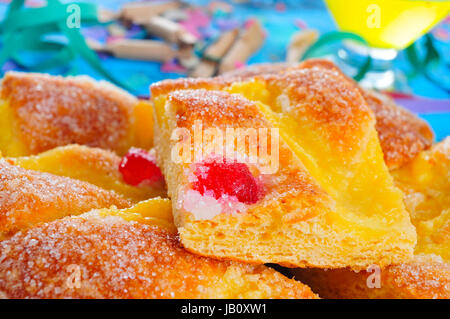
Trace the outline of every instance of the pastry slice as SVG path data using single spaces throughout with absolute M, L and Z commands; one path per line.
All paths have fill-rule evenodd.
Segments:
M 390 169 L 398 168 L 406 164 L 418 155 L 421 151 L 429 149 L 432 145 L 434 139 L 434 135 L 432 130 L 428 123 L 409 111 L 398 105 L 388 96 L 372 90 L 364 89 L 348 77 L 349 81 L 353 82 L 376 116 L 376 127 L 379 137 L 380 142 L 384 155 L 385 162 Z M 311 59 L 300 64 L 298 67 L 307 68 L 321 67 L 335 70 L 343 74 L 332 62 L 318 59 Z
M 314 292 L 318 294 L 321 298 L 332 299 L 450 299 L 450 263 L 442 260 L 439 256 L 433 255 L 416 255 L 413 260 L 408 262 L 389 266 L 376 272 L 374 266 L 367 271 L 355 272 L 347 269 L 331 269 L 327 270 L 317 269 L 296 269 L 294 272 L 296 278 L 310 286 Z
M 151 198 L 161 196 L 166 197 L 165 183 L 161 175 L 151 180 L 135 185 L 130 184 L 125 181 L 120 169 L 121 164 L 123 160 L 114 152 L 102 149 L 78 145 L 69 145 L 63 146 L 35 155 L 7 159 L 9 162 L 26 169 L 39 171 L 67 177 L 87 182 L 107 190 L 112 190 L 128 199 L 134 203 Z M 138 174 L 143 174 L 140 170 Z
M 95 208 L 101 208 L 113 206 L 123 208 L 131 206 L 131 202 L 113 191 L 108 191 L 88 183 L 69 178 L 26 169 L 10 164 L 4 159 L 0 159 L 0 239 L 11 235 L 18 231 L 28 228 L 38 223 L 49 221 L 69 215 L 81 214 Z
M 415 254 L 433 254 L 441 256 L 445 260 L 450 261 L 450 136 L 444 140 L 433 146 L 430 150 L 421 152 L 413 161 L 399 169 L 392 171 L 392 174 L 397 185 L 405 194 L 404 200 L 407 208 L 411 215 L 411 219 L 417 230 L 418 238 L 417 245 L 415 248 Z
M 335 71 L 323 69 L 305 69 L 265 78 L 230 83 L 221 79 L 211 79 L 163 81 L 151 87 L 156 116 L 155 137 L 158 164 L 162 169 L 168 185 L 168 193 L 173 203 L 175 222 L 178 228 L 182 244 L 188 249 L 199 254 L 254 263 L 276 263 L 291 267 L 349 267 L 360 269 L 375 262 L 384 265 L 405 261 L 411 258 L 416 236 L 402 201 L 402 194 L 394 185 L 385 165 L 374 126 L 375 122 L 372 113 L 358 91 Z M 262 134 L 240 148 L 238 139 L 226 140 L 228 128 Z M 220 143 L 198 142 L 198 133 L 203 131 L 204 136 L 223 136 L 226 141 L 226 150 L 222 153 Z M 186 157 L 178 155 L 187 148 L 191 153 Z M 203 157 L 196 157 L 201 147 Z
M 346 77 L 360 92 L 375 115 L 376 119 L 376 130 L 377 130 L 386 165 L 391 169 L 397 168 L 409 162 L 423 150 L 430 148 L 433 142 L 433 133 L 430 127 L 426 122 L 402 107 L 396 104 L 392 99 L 385 95 L 371 90 L 364 89 L 351 79 Z M 316 68 L 324 68 L 334 70 L 339 72 L 344 76 L 342 72 L 330 61 L 318 59 L 311 59 L 296 65 L 284 63 L 258 64 L 224 74 L 222 78 L 241 81 L 259 76 L 282 73 L 293 69 Z
M 418 240 L 413 261 L 386 267 L 379 272 L 379 286 L 375 288 L 372 284 L 376 282 L 374 268 L 357 273 L 347 269 L 334 270 L 304 269 L 295 270 L 296 277 L 310 285 L 321 297 L 328 298 L 418 298 L 433 299 L 437 298 L 450 299 L 450 293 L 450 157 L 450 137 L 435 146 L 430 150 L 421 152 L 413 161 L 399 169 L 392 171 L 396 183 L 405 193 L 404 201 L 411 215 L 411 219 L 417 230 Z
M 97 210 L 75 217 L 69 217 L 36 226 L 25 232 L 21 232 L 0 243 L 0 297 L 9 298 L 318 298 L 307 286 L 286 277 L 266 266 L 255 266 L 231 262 L 224 262 L 191 254 L 181 247 L 171 224 L 171 206 L 169 200 L 157 198 L 140 203 L 136 206 L 125 210 L 108 209 Z
M 4 156 L 21 156 L 40 153 L 59 146 L 75 143 L 112 150 L 123 155 L 132 146 L 148 149 L 152 146 L 152 120 L 151 107 L 148 102 L 138 100 L 126 92 L 106 82 L 97 82 L 85 76 L 71 77 L 66 78 L 41 74 L 8 72 L 2 80 L 0 92 L 0 149 Z

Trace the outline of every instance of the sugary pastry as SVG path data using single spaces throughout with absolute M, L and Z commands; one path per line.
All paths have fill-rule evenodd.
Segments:
M 167 80 L 150 86 L 155 110 L 155 144 L 157 151 L 157 161 L 165 176 L 173 206 L 174 218 L 183 245 L 189 250 L 203 255 L 256 263 L 276 263 L 288 266 L 331 268 L 346 267 L 361 269 L 373 263 L 384 265 L 406 261 L 411 258 L 416 239 L 415 231 L 402 202 L 402 194 L 394 185 L 384 162 L 375 127 L 375 118 L 357 89 L 336 71 L 322 68 L 305 68 L 233 83 L 224 78 Z M 235 147 L 240 141 L 234 136 L 223 145 L 220 138 L 207 142 L 211 136 L 225 136 L 234 129 L 254 133 L 244 148 Z M 198 132 L 205 136 L 205 143 L 198 143 Z M 262 134 L 255 138 L 255 131 Z
M 406 165 L 399 169 L 392 171 L 392 174 L 397 185 L 405 194 L 404 200 L 407 209 L 410 213 L 412 222 L 416 226 L 418 237 L 418 241 L 415 250 L 415 254 L 433 254 L 441 256 L 445 260 L 450 261 L 450 137 L 448 137 L 440 143 L 434 145 L 430 150 L 421 152 L 415 159 Z
M 166 193 L 164 180 L 159 170 L 155 165 L 150 164 L 142 170 L 142 166 L 138 167 L 139 171 L 138 176 L 144 178 L 145 172 L 153 173 L 152 178 L 148 178 L 136 184 L 128 179 L 124 179 L 129 175 L 123 175 L 124 168 L 123 161 L 133 155 L 133 148 L 124 158 L 120 158 L 116 153 L 107 150 L 78 145 L 63 146 L 35 155 L 6 159 L 11 163 L 26 169 L 39 171 L 49 173 L 60 176 L 64 176 L 90 183 L 104 189 L 114 191 L 118 194 L 120 194 L 134 203 L 151 198 L 160 196 L 165 197 Z M 144 156 L 150 156 L 154 163 L 153 151 L 149 152 L 141 150 Z M 158 171 L 152 172 L 152 168 Z
M 294 272 L 297 278 L 311 287 L 321 298 L 338 299 L 450 299 L 450 263 L 442 261 L 438 256 L 432 255 L 417 255 L 413 261 L 396 265 L 392 265 L 380 271 L 379 285 L 375 286 L 377 281 L 374 267 L 369 271 L 354 272 L 346 269 L 320 270 L 322 269 L 296 269 Z
M 21 156 L 40 153 L 58 146 L 70 144 L 80 144 L 112 150 L 123 155 L 132 146 L 148 149 L 152 146 L 152 111 L 148 102 L 138 100 L 126 92 L 104 81 L 97 82 L 86 76 L 68 77 L 51 76 L 43 74 L 8 72 L 4 77 L 1 84 L 0 101 L 0 149 L 4 156 Z
M 293 64 L 285 62 L 278 62 L 274 63 L 260 63 L 254 64 L 241 68 L 240 68 L 224 73 L 218 77 L 230 78 L 243 80 L 256 77 L 257 76 L 267 74 L 274 74 L 283 72 L 291 68 L 298 67 L 298 64 Z
M 309 269 L 295 270 L 296 277 L 308 284 L 322 297 L 329 298 L 439 298 L 450 299 L 450 153 L 450 137 L 442 142 L 433 146 L 431 150 L 421 152 L 414 160 L 399 169 L 392 171 L 396 183 L 404 192 L 406 206 L 411 215 L 411 219 L 417 230 L 418 240 L 413 261 L 387 267 L 380 272 L 379 288 L 369 285 L 374 275 L 373 270 L 356 273 L 346 269 L 324 271 L 317 269 Z
M 385 95 L 372 90 L 364 89 L 351 79 L 347 77 L 346 78 L 351 81 L 360 92 L 374 113 L 376 118 L 376 128 L 384 155 L 385 162 L 390 169 L 398 168 L 407 163 L 423 150 L 427 149 L 432 146 L 434 135 L 428 123 L 402 107 L 396 104 L 392 99 Z M 297 69 L 318 67 L 335 70 L 343 74 L 332 62 L 320 59 L 311 59 L 295 65 L 286 63 L 272 63 L 258 64 L 226 73 L 221 77 L 230 78 L 236 80 L 243 80 L 267 74 L 275 74 L 284 72 L 290 69 Z
M 74 216 L 38 225 L 24 232 L 20 232 L 8 239 L 0 242 L 0 297 L 9 298 L 318 298 L 308 287 L 292 279 L 288 279 L 274 270 L 263 265 L 255 266 L 233 262 L 220 261 L 191 254 L 182 248 L 174 231 L 166 228 L 171 218 L 170 200 L 157 198 L 142 202 L 132 208 L 124 210 L 107 209 L 92 211 L 79 216 Z
M 122 208 L 132 206 L 130 201 L 112 191 L 108 191 L 88 183 L 69 178 L 26 169 L 10 164 L 4 159 L 0 159 L 0 239 L 11 235 L 18 231 L 28 228 L 35 224 L 74 214 L 81 214 L 93 209 L 114 206 Z
M 347 78 L 352 81 L 375 114 L 376 118 L 376 127 L 386 163 L 390 169 L 395 169 L 409 162 L 423 150 L 429 149 L 432 145 L 434 139 L 434 135 L 432 130 L 428 123 L 402 107 L 398 105 L 388 96 L 368 89 L 364 89 L 352 80 Z M 311 59 L 300 64 L 299 67 L 317 67 L 330 68 L 338 71 L 342 73 L 334 64 L 329 61 L 317 59 Z

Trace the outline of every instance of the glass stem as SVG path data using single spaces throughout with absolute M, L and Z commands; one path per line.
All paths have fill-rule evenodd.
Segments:
M 385 49 L 371 48 L 352 41 L 344 41 L 342 48 L 338 50 L 336 62 L 339 66 L 347 75 L 352 76 L 356 75 L 359 69 L 364 65 L 367 60 L 367 57 L 370 56 L 372 60 L 371 67 L 364 77 L 360 82 L 363 87 L 381 90 L 390 90 L 395 88 L 396 77 L 393 68 L 393 62 L 398 53 L 395 49 Z

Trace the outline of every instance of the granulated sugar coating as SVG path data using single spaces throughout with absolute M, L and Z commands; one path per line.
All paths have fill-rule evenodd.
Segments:
M 70 217 L 35 227 L 26 232 L 20 232 L 11 238 L 0 243 L 0 295 L 11 298 L 204 298 L 317 298 L 308 287 L 264 266 L 255 266 L 215 260 L 191 254 L 182 248 L 177 237 L 157 227 L 133 222 L 127 222 L 119 217 L 100 217 L 94 212 L 76 217 Z
M 88 183 L 68 178 L 21 168 L 10 164 L 5 159 L 0 159 L 0 238 L 9 235 L 40 222 L 46 222 L 69 215 L 77 215 L 93 209 L 114 206 L 121 208 L 132 206 L 130 202 L 114 192 L 105 190 Z
M 48 150 L 58 146 L 75 143 L 123 152 L 127 142 L 127 135 L 131 125 L 131 118 L 134 106 L 138 102 L 136 98 L 121 90 L 105 82 L 96 82 L 87 77 L 55 77 L 39 74 L 30 74 L 11 72 L 6 74 L 2 82 L 1 93 L 1 99 L 7 101 L 14 114 L 22 139 L 27 149 L 33 154 Z
M 324 298 L 343 298 L 398 299 L 434 299 L 439 298 L 446 299 L 450 298 L 450 264 L 442 260 L 439 256 L 433 255 L 421 255 L 415 257 L 413 261 L 396 265 L 392 265 L 380 270 L 380 288 L 369 287 L 367 283 L 373 278 L 373 272 L 362 271 L 357 273 L 344 269 L 337 269 L 324 271 L 315 269 L 300 269 L 296 270 L 296 277 L 309 285 Z
M 422 151 L 430 148 L 433 142 L 433 132 L 427 123 L 402 107 L 396 105 L 394 101 L 384 95 L 371 91 L 365 90 L 362 94 L 369 105 L 376 115 L 376 128 L 378 133 L 381 146 L 383 150 L 385 162 L 390 169 L 400 167 L 411 161 Z

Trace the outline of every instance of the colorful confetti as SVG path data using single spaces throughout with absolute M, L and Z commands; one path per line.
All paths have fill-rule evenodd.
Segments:
M 161 71 L 167 73 L 179 73 L 183 74 L 187 72 L 187 70 L 183 67 L 178 64 L 176 60 L 172 60 L 164 63 L 161 67 Z

